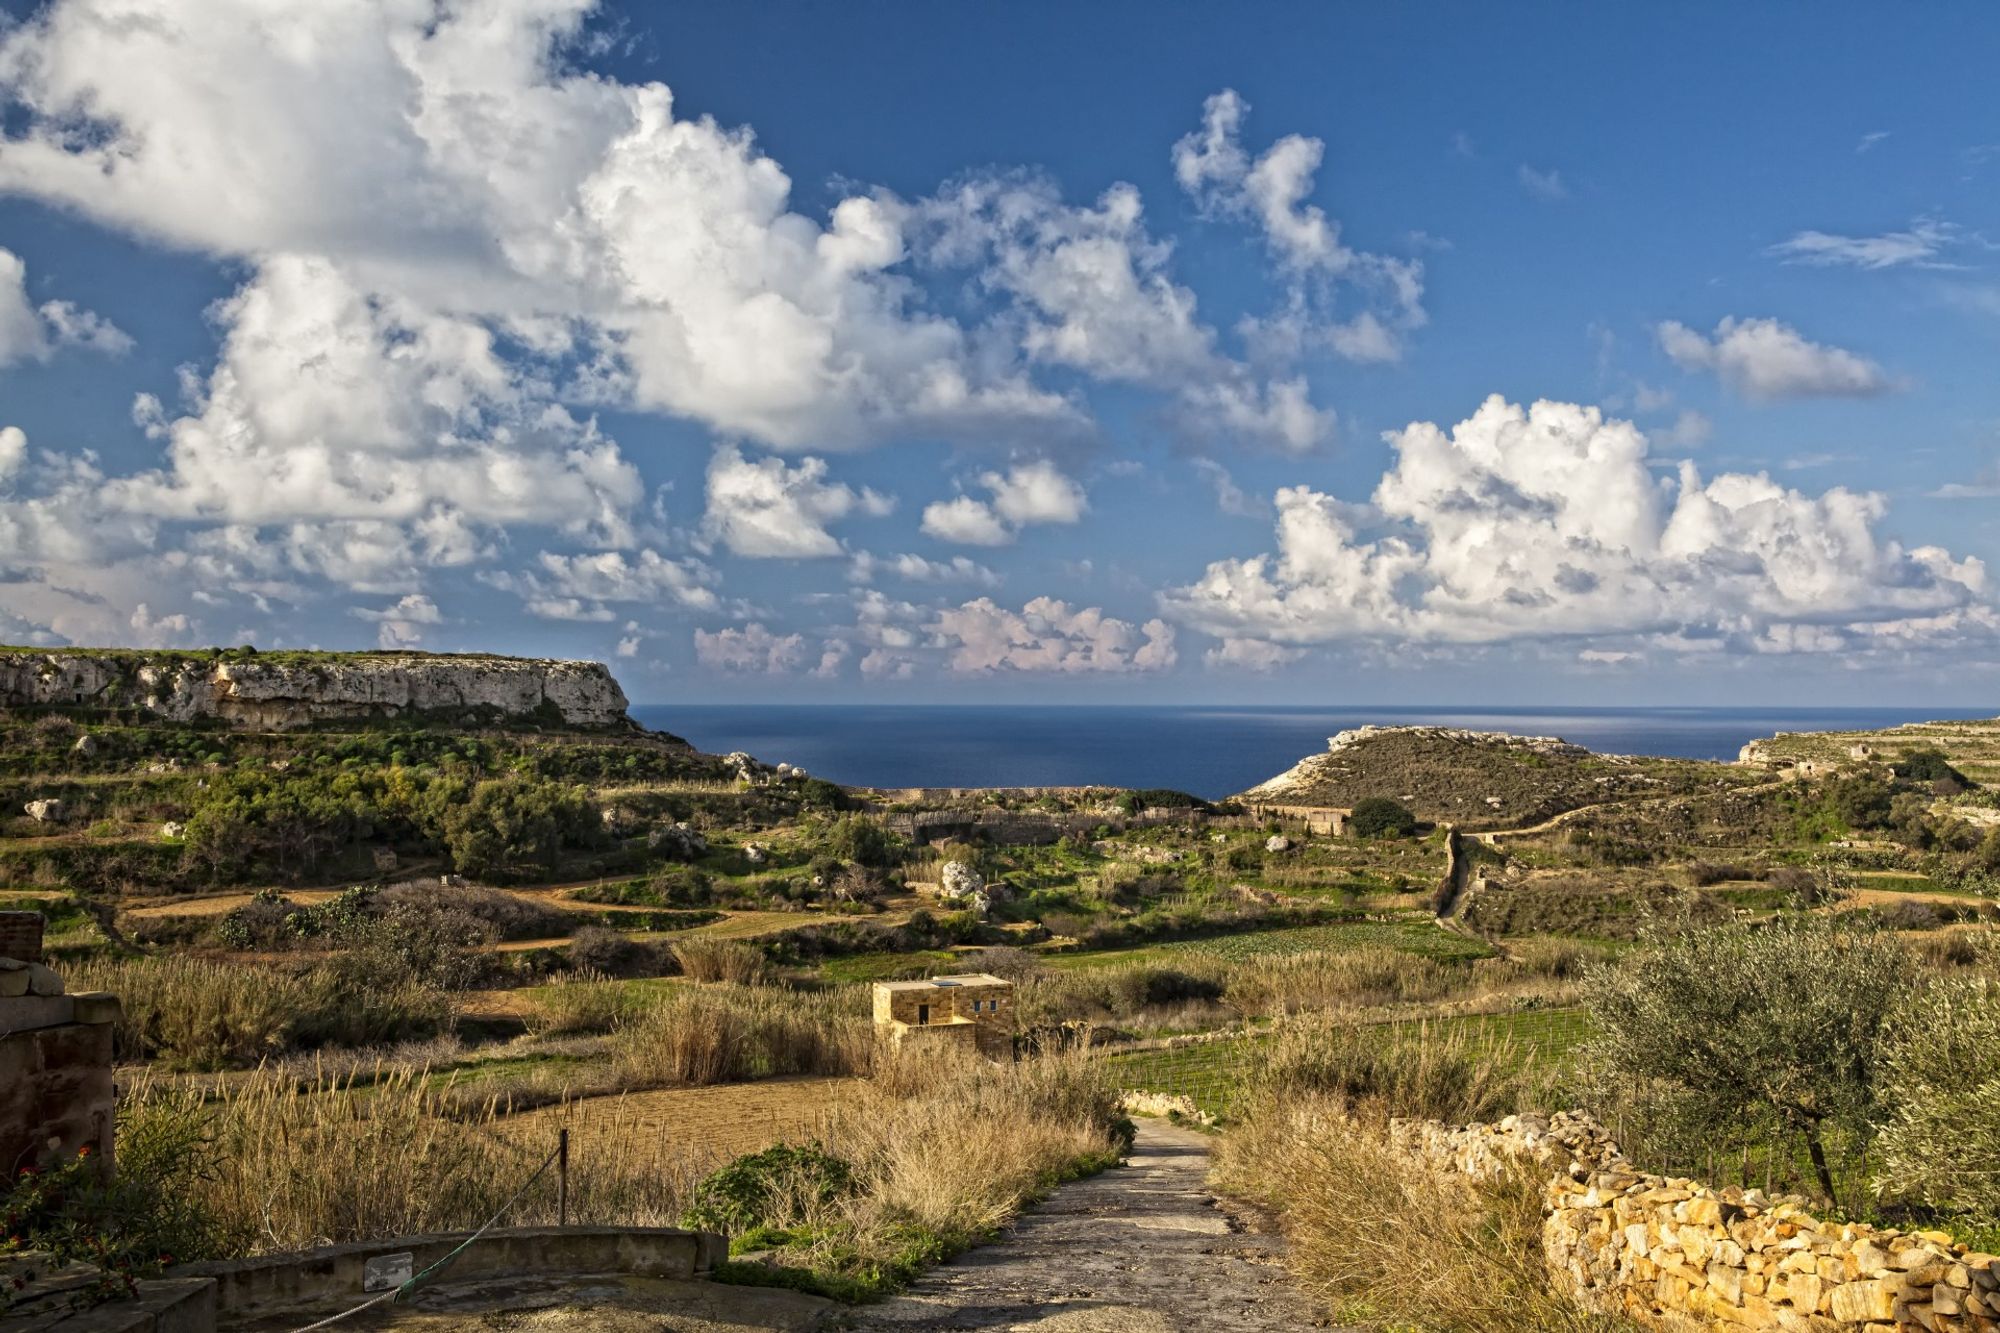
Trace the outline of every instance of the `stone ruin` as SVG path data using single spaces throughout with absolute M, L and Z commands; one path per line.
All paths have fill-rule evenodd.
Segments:
M 43 962 L 43 917 L 37 912 L 0 912 L 0 1167 L 10 1179 L 25 1167 L 37 1167 L 90 1150 L 108 1173 L 114 1159 L 113 1029 L 120 1013 L 117 998 L 103 993 L 67 994 L 61 977 Z

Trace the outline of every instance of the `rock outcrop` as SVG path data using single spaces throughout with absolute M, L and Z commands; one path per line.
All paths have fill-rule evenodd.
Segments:
M 463 719 L 544 719 L 559 726 L 598 727 L 626 725 L 627 699 L 605 665 L 593 662 L 398 653 L 232 655 L 197 652 L 59 650 L 0 653 L 0 707 L 50 706 L 144 712 L 176 723 L 212 718 L 245 729 L 281 730 L 325 722 L 433 714 Z

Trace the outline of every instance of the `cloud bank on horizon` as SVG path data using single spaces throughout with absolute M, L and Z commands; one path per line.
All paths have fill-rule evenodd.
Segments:
M 1335 153 L 1305 133 L 1259 138 L 1249 100 L 1229 87 L 1186 109 L 1186 131 L 1128 170 L 1172 181 L 1150 201 L 1121 174 L 1079 195 L 1043 168 L 971 166 L 917 195 L 842 177 L 819 207 L 745 127 L 682 108 L 671 86 L 609 69 L 619 30 L 592 0 L 489 0 L 440 10 L 428 0 L 52 0 L 0 33 L 0 195 L 227 276 L 233 289 L 206 310 L 212 350 L 177 367 L 171 393 L 134 387 L 145 344 L 0 248 L 0 637 L 42 644 L 228 640 L 533 648 L 535 626 L 665 670 L 868 684 L 954 677 L 1118 678 L 1307 671 L 1327 654 L 1517 654 L 1598 669 L 1622 663 L 1838 653 L 1858 664 L 1944 651 L 1989 656 L 2000 622 L 1977 554 L 1891 535 L 1888 499 L 1870 486 L 1810 490 L 1676 455 L 1710 429 L 1672 390 L 1613 388 L 1597 404 L 1501 393 L 1447 403 L 1394 429 L 1353 430 L 1338 376 L 1410 375 L 1440 315 L 1422 253 L 1449 243 L 1409 234 L 1365 249 L 1316 196 Z M 1648 313 L 1640 330 L 1685 388 L 1768 418 L 1816 401 L 1893 400 L 1922 388 L 1905 370 L 1807 332 L 1796 318 L 1704 298 Z M 1950 223 L 1925 218 L 1869 236 L 1802 227 L 1760 249 L 1766 264 L 1865 272 L 1950 270 L 1984 242 Z M 132 447 L 118 455 L 8 420 L 7 403 L 60 369 L 128 403 Z M 1588 203 L 1588 178 L 1520 163 L 1512 190 L 1543 214 Z M 1351 461 L 1380 438 L 1389 461 L 1368 485 Z M 1270 552 L 1250 534 L 1276 517 Z

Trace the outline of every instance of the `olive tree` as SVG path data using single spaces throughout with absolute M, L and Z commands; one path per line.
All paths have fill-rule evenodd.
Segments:
M 1748 1122 L 1769 1123 L 1801 1138 L 1827 1197 L 1838 1204 L 1827 1148 L 1830 1129 L 1865 1137 L 1875 1105 L 1885 1025 L 1909 982 L 1910 961 L 1893 936 L 1810 919 L 1796 919 L 1763 925 L 1739 923 L 1704 929 L 1656 929 L 1624 960 L 1593 973 L 1586 990 L 1598 1033 L 1588 1053 L 1592 1064 L 1624 1081 L 1647 1081 L 1666 1094 L 1681 1122 L 1707 1126 L 1722 1141 Z
M 1912 995 L 1890 1022 L 1882 1058 L 1884 1118 L 1877 1145 L 1881 1164 L 1875 1182 L 1882 1191 L 1944 1210 L 2000 1218 L 2000 1026 L 2000 980 L 1976 975 L 1942 980 Z

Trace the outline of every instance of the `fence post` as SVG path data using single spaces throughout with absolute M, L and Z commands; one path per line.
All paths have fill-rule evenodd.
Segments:
M 559 1128 L 558 1163 L 559 1189 L 558 1194 L 558 1227 L 567 1226 L 569 1146 L 570 1132 L 567 1127 Z

